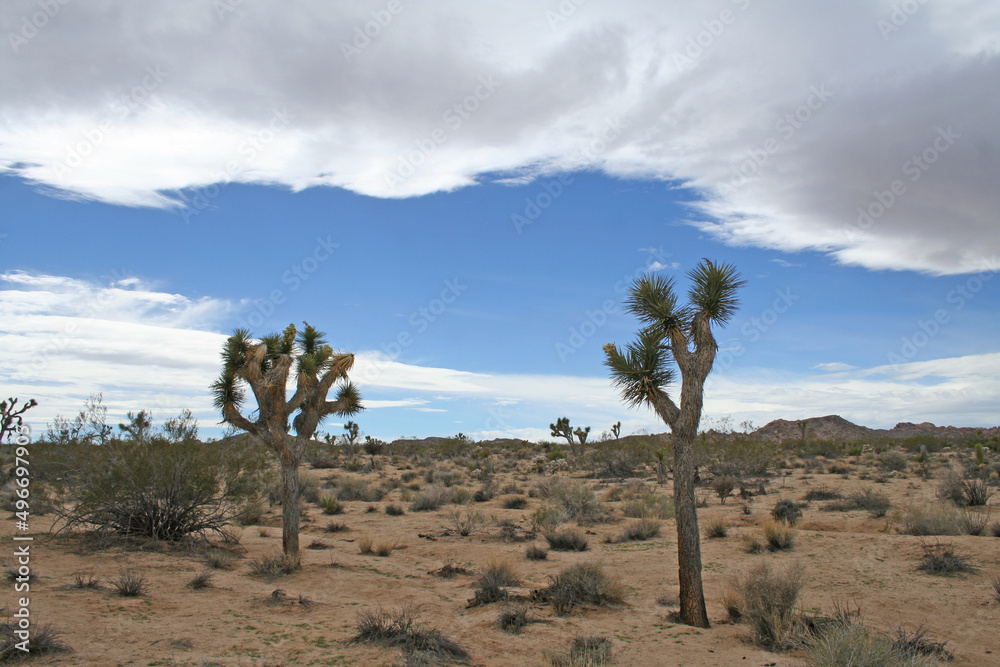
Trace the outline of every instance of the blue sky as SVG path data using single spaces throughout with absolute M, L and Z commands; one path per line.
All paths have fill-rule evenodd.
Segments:
M 327 332 L 333 346 L 357 353 L 354 377 L 370 408 L 357 419 L 365 432 L 387 439 L 405 435 L 548 436 L 548 423 L 563 415 L 600 433 L 620 418 L 626 432 L 666 430 L 650 412 L 625 410 L 606 379 L 601 344 L 629 342 L 637 323 L 620 308 L 628 281 L 648 270 L 684 280 L 702 256 L 735 264 L 747 280 L 738 316 L 717 334 L 721 350 L 706 396 L 707 417 L 764 422 L 836 413 L 873 427 L 911 421 L 984 426 L 1000 423 L 1000 326 L 997 128 L 989 109 L 996 109 L 1000 15 L 990 3 L 960 3 L 963 11 L 927 5 L 894 17 L 892 4 L 846 2 L 834 8 L 778 9 L 739 1 L 713 7 L 634 2 L 618 6 L 522 3 L 443 4 L 434 8 L 374 2 L 343 8 L 181 4 L 164 7 L 62 5 L 43 21 L 34 2 L 8 2 L 0 12 L 7 53 L 0 66 L 0 378 L 7 394 L 38 398 L 37 424 L 77 411 L 91 392 L 101 392 L 112 416 L 150 407 L 158 421 L 192 408 L 205 434 L 218 434 L 207 388 L 217 373 L 220 344 L 236 325 L 264 334 L 304 320 Z

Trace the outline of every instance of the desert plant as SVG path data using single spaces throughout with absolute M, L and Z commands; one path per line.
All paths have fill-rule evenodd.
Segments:
M 468 536 L 474 532 L 485 523 L 485 518 L 482 513 L 476 510 L 471 510 L 467 511 L 456 511 L 451 513 L 451 519 L 457 533 L 462 536 Z
M 648 405 L 671 427 L 674 462 L 674 495 L 677 522 L 680 595 L 680 620 L 687 625 L 709 627 L 701 576 L 700 534 L 698 529 L 694 482 L 694 443 L 701 418 L 704 383 L 713 366 L 718 348 L 711 329 L 713 323 L 724 324 L 734 315 L 738 305 L 737 292 L 745 283 L 732 265 L 718 265 L 706 259 L 689 273 L 688 305 L 680 306 L 672 281 L 657 275 L 642 276 L 632 284 L 626 308 L 639 318 L 643 326 L 637 342 L 630 344 L 623 352 L 611 344 L 605 345 L 606 362 L 625 402 L 633 406 Z M 680 406 L 663 389 L 676 379 L 672 363 L 679 368 L 682 382 Z
M 320 499 L 320 504 L 323 514 L 328 515 L 335 515 L 343 512 L 343 507 L 340 502 L 335 496 L 329 495 L 323 495 Z
M 908 461 L 905 455 L 899 452 L 886 451 L 878 456 L 877 463 L 878 467 L 884 470 L 900 472 L 906 470 L 908 465 Z
M 938 487 L 937 494 L 939 498 L 950 501 L 959 506 L 963 506 L 966 501 L 963 485 L 964 481 L 963 477 L 960 473 L 953 469 L 949 469 L 941 475 Z
M 771 513 L 772 517 L 778 521 L 784 521 L 790 526 L 794 526 L 798 518 L 802 515 L 802 511 L 798 504 L 791 500 L 787 499 L 782 499 L 777 502 Z
M 369 482 L 363 479 L 352 477 L 348 477 L 338 481 L 337 485 L 336 496 L 338 500 L 346 501 L 376 502 L 381 500 L 384 495 L 382 489 L 377 487 L 373 488 Z
M 753 641 L 758 645 L 768 649 L 781 649 L 786 647 L 794 632 L 794 609 L 803 585 L 802 579 L 803 569 L 798 565 L 776 570 L 767 562 L 761 562 L 730 578 L 724 602 L 733 617 L 749 624 L 753 632 Z
M 875 667 L 934 667 L 940 663 L 932 657 L 923 655 L 901 642 L 896 642 L 888 636 L 873 631 L 857 618 L 845 617 L 837 619 L 816 636 L 809 639 L 806 644 L 805 653 L 810 665 L 816 667 L 870 666 Z
M 517 510 L 524 509 L 527 504 L 527 500 L 524 496 L 518 495 L 511 495 L 505 497 L 501 506 L 505 509 L 512 509 Z
M 523 605 L 511 605 L 500 611 L 498 616 L 496 622 L 498 628 L 507 633 L 512 634 L 518 634 L 525 626 L 534 621 L 528 615 L 527 607 Z
M 841 511 L 866 510 L 872 518 L 880 518 L 886 515 L 892 506 L 890 500 L 883 492 L 869 488 L 864 488 L 853 493 L 845 499 L 835 500 L 822 508 L 827 511 Z
M 393 516 L 401 516 L 405 514 L 404 508 L 400 505 L 396 503 L 390 503 L 385 506 L 384 511 L 386 515 Z
M 990 527 L 990 532 L 994 538 L 995 537 L 1000 538 L 1000 521 L 993 523 Z
M 365 534 L 358 538 L 357 546 L 358 546 L 359 553 L 364 555 L 372 553 L 373 541 L 372 536 Z
M 205 571 L 194 576 L 186 585 L 186 587 L 196 590 L 207 588 L 211 586 L 211 582 L 214 575 L 211 571 Z
M 391 553 L 399 548 L 398 541 L 394 540 L 377 540 L 372 546 L 370 552 L 379 557 L 387 557 L 391 555 Z
M 93 572 L 81 572 L 74 575 L 74 582 L 67 587 L 71 589 L 98 589 L 102 588 L 100 579 L 95 576 Z
M 137 570 L 129 568 L 120 570 L 117 579 L 113 580 L 112 584 L 117 594 L 123 597 L 138 597 L 143 595 L 147 592 L 146 575 Z
M 559 478 L 548 487 L 548 500 L 560 509 L 563 521 L 575 521 L 580 524 L 586 524 L 604 520 L 607 516 L 592 488 L 580 481 L 563 478 Z
M 1000 576 L 997 576 L 992 580 L 991 585 L 995 600 L 1000 603 Z
M 770 551 L 786 550 L 791 549 L 796 535 L 796 530 L 784 521 L 779 520 L 769 519 L 761 526 L 764 538 Z
M 568 653 L 553 654 L 547 651 L 544 655 L 550 667 L 604 667 L 612 663 L 613 643 L 607 638 L 599 635 L 589 636 L 578 635 L 571 643 Z
M 550 548 L 555 551 L 583 551 L 588 549 L 588 542 L 585 536 L 581 532 L 573 530 L 564 530 L 562 531 L 553 531 L 544 533 L 544 538 L 548 543 Z
M 993 494 L 988 482 L 985 478 L 978 477 L 973 479 L 963 481 L 962 486 L 962 491 L 965 505 L 970 506 L 982 506 L 986 505 Z
M 508 588 L 518 586 L 520 581 L 515 569 L 510 561 L 503 559 L 491 559 L 483 569 L 474 584 L 474 595 L 468 606 L 477 606 L 505 600 L 509 597 Z
M 340 522 L 330 521 L 324 526 L 323 531 L 330 533 L 344 532 L 349 530 L 348 526 L 344 522 Z
M 917 569 L 935 575 L 949 575 L 957 573 L 969 573 L 977 571 L 968 556 L 957 553 L 953 545 L 938 542 L 933 544 L 923 544 L 922 548 L 924 552 Z
M 438 510 L 442 505 L 451 501 L 453 493 L 450 489 L 436 485 L 428 487 L 416 495 L 411 501 L 410 506 L 410 511 L 433 511 Z
M 298 471 L 306 446 L 313 436 L 320 421 L 329 414 L 351 416 L 362 409 L 360 393 L 346 378 L 354 362 L 354 354 L 336 354 L 324 339 L 324 334 L 307 324 L 301 333 L 291 323 L 282 333 L 264 336 L 258 343 L 253 340 L 248 330 L 238 328 L 223 346 L 223 368 L 219 378 L 212 386 L 215 407 L 221 411 L 224 421 L 236 428 L 254 435 L 274 453 L 281 466 L 282 492 L 282 547 L 291 568 L 299 567 L 299 482 Z M 249 385 L 257 402 L 257 419 L 253 422 L 241 412 L 245 397 L 244 385 Z M 292 364 L 296 365 L 297 385 L 295 393 L 289 398 L 285 393 Z M 328 401 L 327 396 L 334 384 L 343 379 L 334 401 Z M 295 437 L 289 434 L 289 417 L 297 412 L 291 423 L 296 433 Z
M 548 551 L 543 548 L 535 545 L 531 545 L 526 549 L 525 556 L 528 560 L 538 561 L 547 559 Z
M 903 517 L 900 532 L 904 534 L 919 536 L 946 535 L 957 535 L 963 532 L 959 512 L 953 507 L 947 505 L 933 504 L 925 505 L 914 505 L 909 507 Z
M 8 399 L 0 402 L 0 444 L 5 444 L 9 434 L 15 433 L 23 424 L 23 414 L 29 409 L 33 408 L 39 403 L 34 399 L 29 399 L 18 409 L 16 405 L 19 399 L 16 397 L 9 397 Z
M 642 541 L 650 539 L 659 535 L 661 527 L 661 522 L 657 519 L 647 517 L 631 523 L 627 525 L 618 540 L 619 542 L 638 541 Z
M 235 562 L 236 558 L 232 553 L 223 549 L 209 549 L 205 554 L 205 563 L 210 567 L 216 569 L 228 569 Z
M 488 502 L 494 497 L 495 489 L 492 483 L 487 483 L 483 485 L 473 493 L 472 498 L 475 502 Z
M 38 656 L 56 653 L 71 652 L 70 646 L 61 639 L 62 632 L 55 630 L 50 624 L 33 624 L 29 638 L 26 640 L 14 633 L 21 628 L 14 620 L 0 623 L 0 664 L 15 663 L 23 661 L 31 656 Z
M 626 517 L 633 518 L 641 518 L 649 516 L 666 520 L 674 517 L 674 502 L 664 495 L 650 493 L 638 498 L 626 501 L 623 506 L 623 512 Z
M 252 575 L 270 579 L 276 578 L 289 574 L 296 569 L 283 553 L 274 553 L 265 555 L 251 560 L 248 564 Z
M 601 566 L 589 563 L 578 563 L 563 570 L 553 577 L 549 586 L 536 592 L 535 596 L 539 599 L 550 602 L 558 615 L 569 614 L 576 606 L 583 605 L 610 606 L 621 604 L 624 599 L 624 589 L 618 581 L 605 574 Z
M 959 522 L 962 528 L 962 532 L 969 535 L 978 536 L 985 534 L 990 518 L 990 512 L 973 512 L 962 510 L 959 516 Z
M 741 537 L 741 542 L 746 552 L 752 554 L 758 554 L 763 552 L 765 548 L 765 543 L 760 535 L 753 533 L 744 533 Z
M 836 500 L 842 498 L 842 494 L 839 491 L 823 486 L 811 489 L 804 495 L 804 500 L 808 502 L 817 501 Z
M 420 664 L 438 664 L 442 661 L 466 663 L 470 656 L 466 650 L 434 628 L 428 628 L 419 623 L 417 611 L 411 608 L 403 608 L 397 611 L 387 610 L 380 607 L 372 611 L 359 611 L 356 622 L 356 636 L 351 640 L 360 643 L 370 643 L 401 650 L 408 658 L 415 657 L 424 661 Z
M 705 534 L 707 538 L 725 538 L 728 534 L 728 524 L 724 518 L 718 517 L 707 522 L 705 526 Z
M 739 480 L 735 477 L 730 475 L 722 475 L 714 479 L 711 484 L 711 487 L 719 497 L 722 505 L 728 498 L 739 484 Z

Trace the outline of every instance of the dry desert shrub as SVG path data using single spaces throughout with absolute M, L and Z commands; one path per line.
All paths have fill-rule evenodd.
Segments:
M 910 505 L 903 517 L 900 532 L 904 534 L 918 536 L 957 535 L 962 532 L 961 520 L 959 511 L 952 506 L 939 504 Z
M 774 568 L 767 562 L 761 562 L 731 578 L 723 597 L 723 602 L 732 620 L 744 622 L 751 626 L 755 644 L 771 650 L 779 650 L 789 647 L 796 630 L 794 611 L 797 600 L 803 586 L 802 578 L 803 568 L 797 565 L 779 569 Z
M 620 543 L 634 541 L 642 541 L 650 539 L 659 535 L 661 528 L 661 520 L 650 517 L 646 517 L 628 524 L 625 528 L 622 534 L 614 541 Z
M 372 611 L 359 612 L 356 622 L 356 634 L 352 641 L 359 643 L 368 643 L 401 650 L 406 658 L 408 664 L 432 664 L 467 663 L 470 655 L 465 649 L 445 636 L 435 628 L 428 628 L 419 622 L 417 611 L 411 608 L 404 608 L 397 611 L 387 610 L 380 607 Z
M 641 518 L 649 516 L 667 520 L 674 517 L 674 509 L 673 502 L 668 496 L 657 494 L 649 493 L 625 502 L 623 509 L 625 516 L 631 518 Z
M 276 552 L 253 559 L 249 562 L 250 571 L 253 576 L 257 576 L 269 579 L 280 577 L 291 573 L 293 569 L 291 565 L 283 553 Z
M 613 643 L 607 638 L 599 635 L 587 636 L 580 635 L 574 638 L 567 653 L 554 654 L 549 652 L 544 654 L 550 667 L 604 667 L 612 663 Z
M 858 614 L 838 614 L 832 621 L 824 626 L 816 635 L 805 640 L 805 655 L 811 667 L 871 666 L 876 667 L 934 667 L 940 664 L 939 659 L 950 660 L 951 654 L 942 643 L 929 640 L 922 629 L 909 634 L 898 627 L 892 637 L 868 628 Z
M 573 530 L 565 530 L 561 531 L 552 531 L 544 533 L 544 538 L 548 543 L 551 550 L 558 551 L 584 551 L 588 549 L 588 542 L 583 533 Z
M 137 597 L 145 595 L 147 587 L 145 574 L 133 569 L 123 569 L 119 571 L 119 576 L 111 582 L 117 594 L 123 597 Z
M 792 548 L 795 536 L 797 531 L 790 525 L 784 521 L 779 520 L 769 519 L 761 526 L 768 550 L 772 551 L 787 550 Z
M 823 509 L 827 511 L 843 511 L 862 510 L 867 511 L 872 518 L 880 518 L 886 515 L 892 506 L 890 499 L 882 492 L 868 487 L 857 491 L 846 498 L 828 503 Z
M 327 494 L 323 494 L 318 501 L 324 515 L 335 515 L 343 513 L 343 507 L 339 500 L 334 496 Z
M 705 536 L 710 539 L 717 538 L 725 538 L 728 534 L 728 524 L 723 517 L 716 517 L 706 522 L 705 527 Z
M 534 561 L 546 560 L 548 554 L 547 550 L 536 545 L 532 545 L 527 548 L 525 554 L 526 559 Z
M 18 629 L 18 624 L 12 621 L 0 623 L 0 664 L 5 664 L 22 662 L 32 656 L 71 652 L 71 648 L 61 638 L 61 632 L 54 629 L 51 625 L 45 624 L 40 625 L 34 624 L 31 631 L 27 646 L 28 652 L 26 653 L 16 646 L 23 640 L 13 633 Z
M 608 576 L 600 565 L 589 563 L 579 563 L 566 568 L 551 578 L 551 585 L 535 592 L 535 598 L 552 603 L 558 615 L 565 615 L 571 612 L 575 607 L 583 605 L 610 606 L 621 604 L 624 599 L 624 588 L 618 580 Z
M 520 585 L 520 580 L 512 563 L 505 559 L 492 559 L 485 566 L 474 584 L 475 591 L 473 597 L 468 606 L 477 606 L 505 600 L 509 597 L 508 588 Z
M 772 517 L 777 521 L 783 521 L 790 526 L 794 526 L 798 519 L 802 514 L 801 507 L 793 501 L 788 499 L 782 499 L 777 502 L 771 513 Z
M 917 569 L 931 574 L 947 576 L 952 574 L 976 572 L 976 568 L 971 562 L 969 557 L 956 552 L 954 545 L 946 543 L 935 542 L 937 543 L 921 545 L 924 552 Z
M 436 511 L 443 505 L 452 502 L 454 494 L 451 489 L 441 486 L 434 485 L 426 488 L 413 497 L 410 506 L 410 511 Z
M 470 510 L 466 511 L 455 511 L 451 513 L 451 520 L 457 533 L 462 536 L 468 536 L 480 528 L 485 522 L 485 518 L 483 514 L 477 510 Z

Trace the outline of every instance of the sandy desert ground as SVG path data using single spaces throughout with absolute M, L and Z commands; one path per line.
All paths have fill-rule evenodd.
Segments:
M 400 650 L 351 642 L 359 612 L 379 607 L 416 607 L 419 618 L 468 650 L 471 664 L 488 666 L 549 665 L 544 653 L 566 652 L 575 635 L 594 634 L 611 639 L 615 665 L 734 665 L 786 667 L 806 664 L 801 651 L 769 652 L 752 645 L 747 625 L 730 623 L 721 599 L 729 577 L 755 563 L 802 564 L 805 585 L 797 606 L 804 611 L 830 615 L 837 605 L 859 606 L 870 627 L 884 631 L 923 628 L 931 639 L 947 642 L 955 667 L 1000 665 L 1000 605 L 990 585 L 1000 572 L 1000 540 L 990 534 L 931 538 L 900 534 L 901 512 L 914 503 L 942 504 L 936 496 L 937 477 L 925 480 L 911 471 L 879 476 L 870 455 L 837 461 L 849 469 L 832 475 L 823 459 L 777 472 L 767 484 L 767 495 L 753 497 L 749 516 L 737 497 L 723 504 L 707 487 L 698 493 L 709 502 L 698 511 L 701 526 L 721 517 L 730 528 L 727 537 L 702 540 L 705 590 L 712 627 L 700 630 L 671 622 L 677 594 L 676 534 L 673 520 L 664 521 L 659 537 L 634 542 L 606 543 L 632 521 L 623 517 L 623 504 L 639 491 L 672 494 L 651 475 L 629 483 L 585 478 L 585 471 L 556 473 L 593 487 L 599 499 L 624 495 L 625 499 L 601 501 L 612 520 L 580 526 L 590 545 L 582 552 L 549 551 L 546 560 L 527 560 L 524 551 L 531 545 L 546 546 L 543 537 L 525 532 L 544 498 L 528 497 L 530 489 L 552 477 L 529 470 L 528 460 L 494 476 L 495 489 L 515 484 L 528 501 L 523 509 L 504 509 L 509 494 L 463 505 L 446 504 L 436 511 L 415 511 L 400 497 L 418 494 L 402 482 L 379 502 L 344 501 L 342 514 L 326 517 L 317 504 L 308 504 L 302 525 L 303 569 L 272 579 L 251 575 L 251 561 L 281 549 L 280 508 L 271 508 L 259 525 L 242 526 L 238 547 L 222 545 L 237 556 L 227 568 L 208 568 L 204 549 L 188 545 L 137 543 L 96 548 L 78 535 L 48 535 L 49 516 L 34 519 L 31 604 L 35 622 L 55 626 L 73 651 L 35 658 L 39 665 L 406 665 Z M 544 587 L 556 573 L 575 562 L 598 563 L 625 586 L 625 603 L 610 608 L 582 607 L 560 617 L 546 602 L 527 601 L 529 616 L 539 620 L 510 635 L 497 627 L 496 620 L 505 602 L 469 607 L 477 571 L 494 558 L 507 558 L 522 579 L 516 593 Z M 885 492 L 894 506 L 885 517 L 871 518 L 866 511 L 823 511 L 824 501 L 812 501 L 804 509 L 791 550 L 748 554 L 742 536 L 758 532 L 779 498 L 800 502 L 809 490 L 823 487 L 846 494 L 864 488 Z M 382 469 L 366 473 L 331 469 L 301 471 L 326 487 L 346 478 L 364 478 L 374 487 L 409 473 L 410 483 L 427 488 L 426 469 L 382 456 Z M 916 570 L 925 544 L 938 539 L 952 544 L 978 567 L 974 573 L 939 577 Z M 110 584 L 127 567 L 146 575 L 147 590 L 139 597 L 119 597 Z M 364 537 L 398 542 L 388 557 L 359 553 L 359 541 Z M 479 513 L 484 521 L 465 537 L 457 533 L 453 514 Z M 99 579 L 100 588 L 72 588 L 77 575 Z M 187 585 L 194 576 L 210 570 L 209 586 L 197 590 Z M 482 486 L 463 469 L 454 468 L 468 490 Z M 432 573 L 447 565 L 470 571 L 447 578 Z M 9 545 L 14 521 L 4 521 L 0 530 Z M 385 508 L 394 503 L 405 509 L 403 516 L 386 515 Z M 939 454 L 934 469 L 940 472 L 953 455 Z M 346 523 L 347 531 L 326 532 L 330 521 Z M 447 462 L 432 465 L 448 471 Z

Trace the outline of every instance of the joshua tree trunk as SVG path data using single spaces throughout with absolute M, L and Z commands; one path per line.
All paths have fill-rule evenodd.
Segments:
M 286 449 L 280 456 L 282 487 L 282 548 L 289 566 L 293 569 L 299 568 L 299 521 L 300 521 L 298 459 L 293 452 Z
M 678 566 L 681 610 L 679 615 L 685 624 L 705 628 L 709 627 L 702 583 L 702 566 L 700 548 L 700 539 L 696 508 L 693 451 L 694 431 L 682 427 L 673 433 L 674 467 L 674 489 L 675 511 L 678 540 Z

